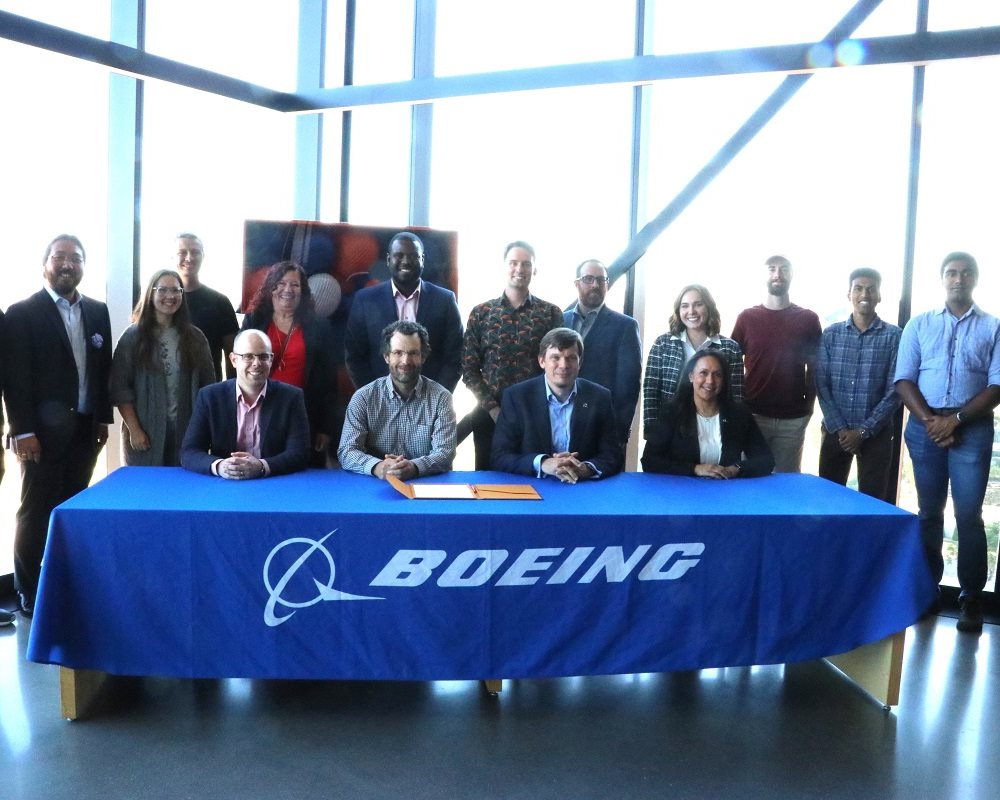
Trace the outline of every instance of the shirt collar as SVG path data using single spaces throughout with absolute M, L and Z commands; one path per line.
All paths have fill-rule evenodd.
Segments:
M 76 301 L 69 301 L 57 294 L 47 283 L 42 286 L 54 302 L 58 304 L 61 301 L 66 303 L 71 306 L 75 305 L 80 302 L 83 296 L 78 290 L 76 293 Z
M 499 302 L 507 307 L 514 308 L 513 304 L 509 300 L 505 292 L 499 297 Z M 534 300 L 533 295 L 529 291 L 524 302 L 521 306 L 517 308 L 522 308 L 531 306 Z
M 574 401 L 578 390 L 578 381 L 574 381 L 574 386 L 569 396 L 565 402 L 561 401 L 552 391 L 547 381 L 543 375 L 543 383 L 545 388 L 547 400 L 549 402 L 555 401 L 557 403 L 561 405 L 565 405 Z
M 412 395 L 408 398 L 404 398 L 397 391 L 390 375 L 386 375 L 382 377 L 383 386 L 382 390 L 388 399 L 397 398 L 403 402 L 408 402 L 409 400 L 422 398 L 425 391 L 425 376 L 421 375 L 419 379 Z
M 598 307 L 588 312 L 583 312 L 578 301 L 573 308 L 573 313 L 583 318 L 585 318 L 599 313 L 604 308 L 605 304 L 603 303 Z
M 866 330 L 873 330 L 878 329 L 884 326 L 884 324 L 880 317 L 876 314 L 871 324 Z M 863 332 L 859 330 L 853 320 L 853 314 L 850 314 L 845 321 L 845 327 Z
M 234 379 L 236 394 L 238 403 L 241 402 L 245 404 L 248 408 L 252 408 L 260 402 L 265 397 L 270 380 L 266 381 L 261 391 L 256 400 L 252 403 L 248 403 L 243 394 L 237 380 Z
M 686 328 L 679 334 L 671 334 L 671 338 L 683 342 L 688 342 L 687 330 Z M 711 336 L 707 337 L 706 342 L 710 342 L 721 346 L 721 334 L 716 334 Z M 705 346 L 704 342 L 701 347 Z
M 979 316 L 983 313 L 976 303 L 973 303 L 969 310 L 967 312 L 957 319 L 963 319 L 968 316 L 973 315 Z M 942 315 L 947 314 L 953 316 L 945 303 L 944 305 L 935 312 L 938 315 Z
M 412 294 L 408 296 L 404 295 L 394 282 L 390 279 L 394 297 L 397 296 L 402 298 L 405 300 L 414 299 L 419 299 L 423 283 L 422 279 L 418 279 L 418 285 Z

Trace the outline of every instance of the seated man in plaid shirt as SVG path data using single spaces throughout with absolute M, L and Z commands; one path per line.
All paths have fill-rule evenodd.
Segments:
M 829 326 L 823 333 L 817 359 L 816 387 L 823 418 L 823 435 L 819 463 L 819 476 L 846 486 L 853 458 L 857 458 L 859 488 L 861 492 L 895 504 L 895 484 L 889 479 L 892 460 L 893 430 L 892 418 L 901 403 L 894 386 L 897 352 L 902 329 L 880 319 L 875 310 L 880 300 L 881 276 L 875 269 L 859 268 L 850 273 L 848 296 L 854 310 L 846 321 Z
M 356 390 L 348 406 L 338 452 L 343 469 L 384 479 L 391 475 L 402 480 L 450 471 L 456 448 L 456 420 L 451 394 L 441 385 L 421 374 L 422 366 L 430 351 L 428 330 L 422 325 L 411 321 L 398 321 L 385 326 L 381 338 L 381 352 L 389 368 L 389 373 Z

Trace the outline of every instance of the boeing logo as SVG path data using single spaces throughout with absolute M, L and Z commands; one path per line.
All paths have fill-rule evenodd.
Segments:
M 443 588 L 465 588 L 482 586 L 491 582 L 495 586 L 527 586 L 542 582 L 547 585 L 588 584 L 600 578 L 606 583 L 621 583 L 634 574 L 638 581 L 671 581 L 679 579 L 698 564 L 706 546 L 702 542 L 667 543 L 654 550 L 651 544 L 640 545 L 627 555 L 621 546 L 607 546 L 595 554 L 596 547 L 553 548 L 526 548 L 513 557 L 507 549 L 468 549 L 451 558 L 446 550 L 401 549 L 394 554 L 368 585 L 372 587 L 411 588 L 422 586 L 436 575 L 435 584 Z M 273 627 L 285 622 L 298 610 L 323 601 L 380 600 L 384 597 L 349 594 L 333 588 L 336 571 L 333 557 L 323 544 L 335 531 L 318 540 L 301 537 L 290 538 L 275 546 L 265 561 L 263 576 L 269 595 L 264 614 L 265 623 Z M 304 600 L 290 600 L 285 595 L 289 582 L 310 558 L 324 558 L 329 575 L 325 582 L 312 578 L 317 594 Z M 275 583 L 271 579 L 272 563 L 278 553 L 291 546 L 302 550 Z M 278 604 L 293 610 L 282 616 L 275 616 Z
M 330 552 L 322 545 L 336 530 L 327 533 L 321 540 L 298 537 L 288 539 L 275 546 L 268 555 L 263 568 L 263 580 L 270 596 L 265 607 L 264 620 L 268 626 L 274 627 L 286 621 L 294 615 L 295 610 L 311 606 L 321 601 L 358 600 L 374 600 L 383 598 L 362 596 L 345 593 L 332 588 L 336 573 L 334 561 Z M 324 558 L 328 565 L 329 575 L 326 584 L 312 578 L 318 593 L 313 597 L 304 601 L 294 601 L 284 598 L 283 594 L 292 578 L 306 562 L 317 554 Z M 270 576 L 271 565 L 276 555 L 286 548 L 294 546 L 303 547 L 303 551 L 284 572 L 276 583 L 272 584 Z M 275 615 L 275 609 L 278 604 L 293 610 L 281 617 Z

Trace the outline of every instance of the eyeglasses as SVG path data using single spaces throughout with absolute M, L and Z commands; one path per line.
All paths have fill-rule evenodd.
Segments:
M 578 280 L 588 286 L 597 285 L 604 285 L 609 284 L 609 278 L 604 276 L 584 275 L 577 279 Z
M 54 264 L 59 265 L 69 262 L 72 266 L 82 266 L 84 259 L 78 255 L 67 256 L 61 253 L 59 254 L 51 254 L 50 259 Z
M 270 353 L 262 353 L 258 354 L 252 353 L 233 353 L 242 360 L 245 365 L 251 365 L 255 360 L 262 364 L 269 364 L 273 359 L 273 355 Z
M 184 294 L 184 289 L 180 287 L 155 286 L 153 291 L 160 296 L 178 296 Z

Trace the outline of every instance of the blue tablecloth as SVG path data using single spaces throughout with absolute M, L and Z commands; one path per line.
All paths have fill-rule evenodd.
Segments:
M 783 475 L 727 481 L 635 474 L 571 486 L 548 480 L 534 481 L 542 501 L 407 500 L 382 481 L 337 471 L 318 471 L 242 483 L 163 468 L 124 468 L 54 510 L 28 651 L 29 660 L 119 674 L 206 677 L 383 679 L 484 679 L 645 672 L 801 661 L 843 652 L 903 629 L 931 602 L 933 591 L 914 515 L 812 476 Z M 437 481 L 509 482 L 512 476 L 490 473 L 455 473 Z

